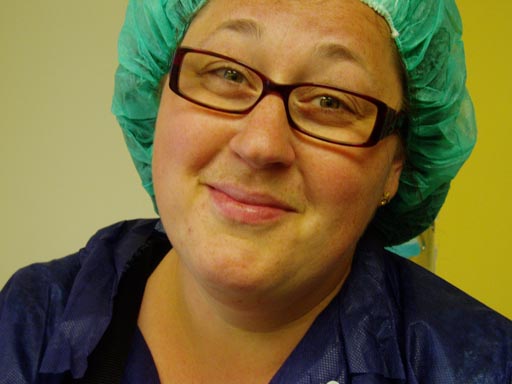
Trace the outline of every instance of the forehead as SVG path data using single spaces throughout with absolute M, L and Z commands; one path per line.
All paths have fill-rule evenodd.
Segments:
M 251 19 L 257 21 L 261 21 L 270 26 L 268 33 L 277 35 L 286 31 L 308 35 L 314 38 L 340 37 L 344 32 L 357 32 L 359 42 L 369 37 L 377 37 L 391 44 L 391 34 L 386 21 L 369 7 L 359 0 L 209 0 L 194 19 L 192 23 L 192 31 L 199 26 L 202 33 L 210 33 L 218 29 L 221 24 L 230 19 Z M 344 38 L 349 38 L 348 34 Z M 300 29 L 292 31 L 296 28 Z

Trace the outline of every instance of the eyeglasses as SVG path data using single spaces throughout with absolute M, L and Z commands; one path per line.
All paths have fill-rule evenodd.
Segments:
M 307 135 L 323 141 L 347 146 L 362 147 L 373 146 L 380 140 L 396 131 L 401 124 L 402 114 L 387 106 L 384 102 L 369 96 L 338 88 L 311 83 L 300 83 L 287 85 L 277 84 L 258 71 L 232 58 L 209 51 L 180 47 L 176 51 L 170 71 L 169 87 L 174 93 L 191 102 L 212 110 L 233 114 L 247 114 L 268 94 L 278 94 L 283 99 L 289 125 L 293 128 Z

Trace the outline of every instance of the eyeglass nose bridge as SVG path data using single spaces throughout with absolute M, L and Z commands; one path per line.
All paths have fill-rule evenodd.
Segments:
M 280 84 L 273 81 L 260 73 L 257 73 L 262 81 L 262 88 L 260 96 L 257 99 L 249 108 L 241 113 L 248 113 L 252 111 L 264 98 L 270 95 L 274 95 L 279 96 L 283 103 L 287 117 L 288 123 L 292 128 L 296 129 L 298 128 L 296 124 L 293 120 L 289 108 L 289 99 L 291 94 L 295 88 L 295 85 Z

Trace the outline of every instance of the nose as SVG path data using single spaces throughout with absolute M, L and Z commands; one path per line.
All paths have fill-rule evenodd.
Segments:
M 285 107 L 282 98 L 277 95 L 270 94 L 265 97 L 254 107 L 250 113 L 243 118 L 243 129 L 238 132 L 230 141 L 229 145 L 232 151 L 252 167 L 256 169 L 261 169 L 276 166 L 282 166 L 286 167 L 291 165 L 295 159 L 295 150 L 292 143 L 293 133 L 288 121 Z

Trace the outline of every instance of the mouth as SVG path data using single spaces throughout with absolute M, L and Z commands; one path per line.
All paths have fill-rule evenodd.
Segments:
M 263 224 L 277 221 L 288 214 L 296 211 L 291 205 L 270 194 L 258 192 L 250 191 L 240 187 L 231 185 L 215 185 L 209 184 L 207 187 L 215 210 L 225 219 L 236 222 L 246 224 Z

